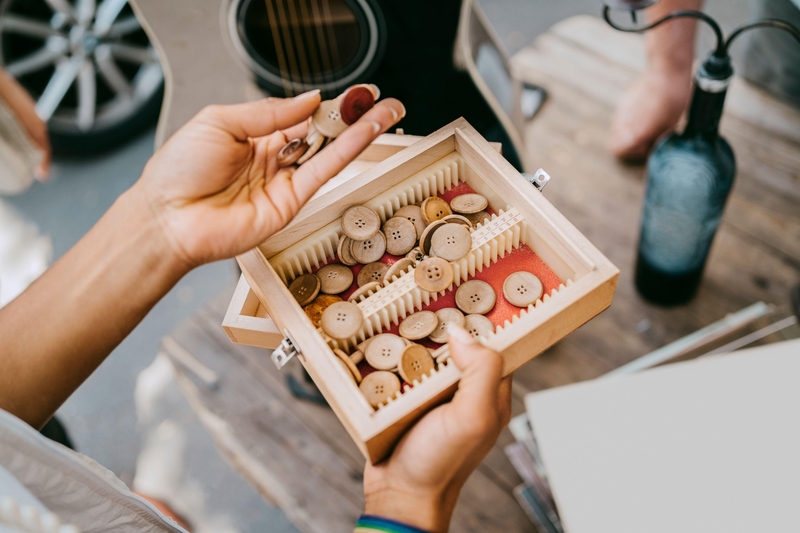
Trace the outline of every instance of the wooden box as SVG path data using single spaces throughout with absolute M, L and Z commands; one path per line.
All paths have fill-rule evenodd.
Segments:
M 374 410 L 332 352 L 332 347 L 351 349 L 355 344 L 388 329 L 416 309 L 424 308 L 450 292 L 431 294 L 420 289 L 409 274 L 398 277 L 358 303 L 365 317 L 362 331 L 350 340 L 334 341 L 314 326 L 287 289 L 287 283 L 302 273 L 311 271 L 333 258 L 341 231 L 340 217 L 348 206 L 364 204 L 374 209 L 385 222 L 399 208 L 460 185 L 486 196 L 494 217 L 473 229 L 473 249 L 465 258 L 452 263 L 456 276 L 455 286 L 477 275 L 492 277 L 492 269 L 523 249 L 548 269 L 557 279 L 538 302 L 505 318 L 484 342 L 504 355 L 504 373 L 509 374 L 611 305 L 619 270 L 578 231 L 535 188 L 462 118 L 422 139 L 387 136 L 367 151 L 352 169 L 328 183 L 283 230 L 257 248 L 238 257 L 243 275 L 223 325 L 233 342 L 275 348 L 285 337 L 314 381 L 365 456 L 374 463 L 382 459 L 415 420 L 454 393 L 461 373 L 446 357 L 446 344 L 434 353 L 443 362 L 431 374 Z

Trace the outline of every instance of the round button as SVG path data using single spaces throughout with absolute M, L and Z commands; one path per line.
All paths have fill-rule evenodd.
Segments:
M 362 267 L 357 277 L 357 283 L 359 287 L 361 287 L 369 283 L 377 282 L 382 283 L 385 275 L 389 268 L 386 264 L 379 262 L 373 262 Z
M 353 364 L 357 365 L 362 361 L 364 360 L 364 355 L 362 351 L 357 349 L 353 353 L 349 355 L 350 360 L 354 363 Z
M 414 224 L 406 218 L 400 217 L 393 217 L 386 221 L 382 229 L 387 241 L 386 250 L 390 255 L 400 256 L 404 255 L 410 251 L 416 245 L 417 239 L 417 234 Z
M 469 214 L 463 215 L 472 223 L 473 227 L 479 224 L 485 225 L 485 223 L 491 220 L 491 216 L 487 211 L 483 211 L 473 214 Z
M 354 276 L 351 269 L 344 265 L 340 264 L 328 264 L 318 270 L 317 275 L 321 283 L 321 292 L 325 294 L 339 294 L 347 290 L 352 284 Z
M 406 218 L 408 220 L 414 225 L 418 239 L 420 238 L 426 226 L 422 216 L 422 212 L 420 207 L 416 205 L 409 205 L 401 208 L 394 213 L 394 217 Z
M 362 380 L 360 371 L 358 369 L 355 364 L 348 355 L 341 350 L 333 348 L 333 352 L 338 358 L 345 366 L 356 382 L 357 383 L 361 383 Z
M 384 276 L 384 283 L 390 283 L 395 277 L 399 277 L 403 275 L 408 272 L 409 268 L 414 265 L 414 261 L 406 257 L 404 257 L 393 264 L 387 271 Z
M 436 220 L 440 220 L 444 217 L 452 214 L 450 207 L 446 201 L 439 197 L 433 196 L 424 200 L 421 205 L 421 209 L 423 220 L 427 225 Z
M 399 334 L 403 337 L 410 340 L 420 340 L 430 335 L 438 327 L 438 317 L 434 312 L 424 310 L 412 314 L 408 316 L 400 323 L 399 330 Z
M 356 241 L 361 241 L 366 240 L 375 235 L 380 229 L 380 218 L 374 210 L 364 206 L 352 206 L 343 213 L 341 221 L 344 234 L 352 239 Z
M 443 344 L 448 341 L 449 335 L 447 328 L 450 323 L 463 328 L 465 324 L 465 316 L 459 309 L 453 308 L 444 308 L 439 310 L 435 313 L 438 319 L 438 324 L 436 329 L 429 335 L 429 339 L 436 343 Z
M 429 292 L 440 292 L 448 289 L 453 282 L 454 278 L 454 273 L 451 265 L 446 260 L 439 258 L 429 258 L 420 262 L 415 269 L 414 273 L 416 282 L 419 287 Z
M 373 293 L 380 289 L 382 285 L 380 282 L 372 282 L 364 285 L 352 293 L 348 299 L 348 301 L 358 303 L 362 298 L 367 296 L 371 293 Z
M 485 210 L 488 206 L 488 201 L 484 196 L 477 194 L 471 193 L 457 196 L 451 200 L 450 205 L 453 212 L 463 214 L 474 214 Z
M 443 227 L 447 225 L 446 221 L 441 220 L 437 220 L 428 225 L 423 232 L 421 239 L 420 237 L 419 247 L 425 255 L 430 255 L 430 251 L 432 242 L 433 235 L 438 229 Z
M 359 387 L 366 399 L 372 407 L 377 408 L 400 391 L 401 383 L 398 377 L 391 372 L 385 371 L 377 371 L 371 373 L 364 378 Z
M 400 363 L 398 367 L 398 371 L 403 380 L 408 383 L 412 383 L 421 381 L 422 377 L 430 374 L 434 367 L 434 361 L 427 347 L 417 344 L 413 344 L 406 347 L 401 356 Z
M 513 305 L 519 307 L 526 307 L 536 302 L 541 296 L 543 292 L 543 285 L 539 278 L 530 272 L 522 271 L 511 274 L 507 277 L 503 286 L 503 292 L 507 301 Z
M 378 370 L 392 370 L 396 368 L 399 362 L 402 352 L 406 346 L 406 344 L 403 339 L 395 335 L 386 333 L 375 336 L 366 347 L 365 356 L 367 362 L 374 368 Z
M 292 281 L 289 286 L 289 290 L 293 296 L 301 306 L 305 306 L 311 303 L 317 296 L 320 290 L 321 283 L 315 274 L 304 274 Z
M 374 106 L 375 102 L 375 96 L 371 89 L 367 86 L 362 84 L 350 87 L 339 97 L 340 103 L 341 120 L 347 125 L 352 125 Z
M 467 314 L 479 314 L 483 315 L 489 312 L 494 307 L 496 300 L 495 292 L 489 284 L 480 280 L 469 280 L 461 285 L 457 290 L 455 296 L 455 300 L 458 308 Z
M 444 226 L 438 228 L 431 238 L 430 255 L 442 258 L 449 261 L 457 261 L 466 255 L 472 247 L 472 240 L 470 232 L 466 227 L 460 224 L 449 224 L 445 222 Z
M 458 214 L 453 214 L 443 218 L 442 221 L 449 223 L 455 223 L 460 224 L 470 229 L 473 227 L 472 223 L 466 216 Z
M 335 303 L 343 301 L 340 297 L 332 295 L 321 294 L 310 303 L 310 304 L 304 307 L 304 311 L 311 321 L 314 327 L 320 327 L 322 315 L 326 308 Z
M 360 263 L 365 265 L 371 263 L 376 262 L 381 259 L 386 251 L 386 239 L 383 233 L 379 231 L 371 237 L 362 241 L 352 241 L 350 245 L 350 251 L 352 256 Z
M 464 328 L 474 337 L 479 338 L 486 338 L 490 336 L 494 333 L 494 325 L 489 319 L 482 315 L 473 314 L 465 316 L 465 324 Z
M 320 105 L 314 113 L 312 120 L 314 127 L 324 136 L 330 138 L 334 138 L 341 134 L 347 128 L 347 124 L 342 119 L 340 108 L 340 102 L 337 100 L 325 100 L 320 103 Z
M 295 138 L 280 149 L 277 155 L 277 162 L 279 167 L 287 167 L 296 163 L 301 156 L 310 148 L 305 138 Z
M 342 235 L 339 240 L 337 248 L 337 257 L 344 265 L 351 266 L 357 265 L 359 262 L 355 259 L 350 251 L 351 244 L 354 241 L 345 235 Z
M 351 302 L 337 302 L 327 307 L 322 315 L 321 322 L 321 326 L 324 332 L 329 336 L 335 339 L 347 339 L 355 335 L 360 330 L 363 320 L 363 316 L 358 306 Z

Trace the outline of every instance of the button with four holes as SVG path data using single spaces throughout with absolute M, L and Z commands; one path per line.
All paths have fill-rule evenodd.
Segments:
M 326 308 L 335 303 L 343 301 L 340 297 L 332 295 L 320 294 L 308 305 L 304 307 L 304 311 L 311 321 L 314 327 L 320 327 L 322 315 Z
M 354 276 L 351 269 L 344 265 L 340 264 L 329 264 L 324 266 L 317 272 L 317 276 L 320 280 L 321 284 L 321 292 L 325 294 L 339 294 L 347 290 L 352 284 Z
M 444 217 L 452 214 L 452 210 L 446 201 L 441 198 L 436 196 L 425 198 L 421 205 L 421 210 L 423 221 L 427 225 L 436 220 L 440 220 Z
M 453 308 L 444 308 L 436 311 L 436 315 L 438 319 L 438 324 L 436 329 L 429 335 L 429 339 L 436 343 L 443 344 L 448 341 L 449 335 L 447 328 L 450 323 L 463 328 L 465 324 L 465 316 L 459 309 Z
M 503 293 L 507 301 L 513 305 L 519 307 L 526 307 L 536 302 L 542 296 L 543 290 L 543 284 L 537 276 L 527 271 L 519 271 L 508 276 L 505 281 L 503 287 Z
M 482 315 L 474 314 L 465 316 L 465 330 L 469 332 L 473 337 L 480 338 L 486 338 L 494 333 L 494 325 L 489 319 Z
M 374 336 L 366 347 L 365 356 L 367 362 L 374 368 L 378 370 L 392 370 L 396 368 L 399 362 L 401 354 L 406 346 L 405 340 L 398 336 L 387 333 Z
M 419 242 L 419 249 L 426 255 L 430 255 L 433 236 L 438 229 L 448 225 L 444 220 L 437 220 L 428 225 L 423 232 Z
M 367 284 L 377 282 L 382 283 L 385 275 L 389 268 L 386 264 L 379 262 L 374 262 L 363 266 L 359 272 L 357 278 L 357 283 L 360 288 Z
M 344 234 L 356 241 L 362 241 L 368 239 L 380 231 L 380 219 L 375 211 L 365 206 L 352 206 L 343 213 L 341 221 Z
M 399 210 L 394 213 L 394 217 L 406 218 L 408 220 L 414 225 L 418 239 L 420 238 L 426 226 L 422 216 L 422 212 L 420 207 L 416 205 L 409 205 L 399 209 Z
M 434 361 L 427 347 L 417 344 L 411 344 L 404 349 L 398 367 L 398 371 L 403 380 L 408 383 L 412 383 L 421 381 L 422 377 L 430 374 L 434 367 Z
M 400 323 L 399 332 L 400 336 L 410 340 L 420 340 L 430 335 L 438 327 L 438 316 L 432 311 L 423 310 L 412 314 L 408 316 Z
M 311 303 L 317 296 L 320 290 L 321 283 L 318 277 L 313 274 L 304 274 L 292 281 L 289 286 L 289 290 L 293 296 L 301 306 L 305 306 Z
M 352 241 L 350 247 L 350 251 L 353 257 L 361 264 L 367 264 L 375 262 L 382 258 L 386 250 L 386 240 L 384 234 L 379 231 L 368 239 L 361 241 Z
M 334 138 L 341 134 L 348 126 L 342 119 L 340 111 L 340 102 L 337 100 L 323 100 L 313 115 L 312 121 L 314 128 L 325 137 Z
M 387 252 L 392 255 L 401 256 L 407 253 L 416 245 L 417 239 L 416 229 L 413 223 L 406 218 L 400 217 L 392 217 L 383 226 L 383 232 L 387 240 L 386 248 Z
M 415 269 L 414 274 L 417 285 L 424 290 L 431 292 L 440 292 L 448 289 L 453 282 L 454 278 L 454 274 L 453 269 L 449 262 L 441 258 L 433 257 L 424 260 L 419 263 Z
M 361 310 L 355 303 L 349 302 L 337 302 L 327 307 L 322 315 L 321 322 L 321 327 L 326 334 L 335 339 L 347 339 L 355 335 L 360 330 L 363 320 L 363 316 Z
M 467 314 L 478 314 L 483 315 L 489 312 L 494 307 L 496 300 L 495 292 L 489 284 L 480 280 L 470 280 L 465 282 L 456 290 L 455 299 L 458 308 Z
M 445 222 L 443 226 L 437 229 L 431 238 L 430 251 L 430 255 L 443 258 L 448 261 L 457 261 L 466 255 L 472 249 L 472 239 L 469 229 L 463 225 L 459 224 L 450 224 Z
M 463 214 L 474 214 L 485 210 L 488 206 L 488 200 L 480 194 L 471 193 L 457 196 L 451 200 L 450 205 L 453 212 Z
M 377 371 L 371 373 L 364 378 L 359 386 L 360 389 L 371 406 L 376 408 L 400 391 L 401 383 L 399 379 L 394 373 L 386 371 Z

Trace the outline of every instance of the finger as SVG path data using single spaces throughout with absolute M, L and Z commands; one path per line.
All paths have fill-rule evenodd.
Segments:
M 308 134 L 308 121 L 303 121 L 301 123 L 286 129 L 283 132 L 289 142 L 290 141 L 296 138 L 306 138 Z
M 501 380 L 498 392 L 498 399 L 497 403 L 499 410 L 501 426 L 506 426 L 510 422 L 512 406 L 512 387 L 513 377 L 512 375 L 508 375 Z

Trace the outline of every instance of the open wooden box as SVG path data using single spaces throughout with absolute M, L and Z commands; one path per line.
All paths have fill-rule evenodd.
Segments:
M 452 265 L 456 274 L 455 286 L 477 275 L 492 278 L 492 267 L 524 248 L 561 281 L 547 289 L 540 301 L 505 318 L 484 343 L 503 354 L 507 375 L 610 306 L 619 270 L 580 233 L 540 193 L 462 118 L 447 126 L 399 151 L 401 146 L 415 139 L 401 136 L 372 147 L 348 173 L 332 180 L 302 209 L 292 222 L 258 248 L 237 257 L 245 279 L 240 282 L 223 325 L 234 342 L 274 348 L 285 337 L 314 381 L 365 456 L 375 463 L 386 456 L 407 428 L 425 412 L 454 394 L 461 372 L 447 359 L 420 383 L 405 389 L 376 410 L 371 407 L 331 350 L 335 347 L 348 350 L 356 344 L 391 327 L 415 310 L 428 306 L 451 291 L 435 294 L 417 288 L 412 271 L 393 280 L 358 303 L 365 318 L 361 331 L 350 340 L 335 341 L 316 328 L 287 289 L 287 283 L 302 273 L 310 272 L 333 258 L 341 231 L 340 217 L 347 207 L 360 204 L 370 206 L 385 222 L 398 208 L 463 185 L 488 198 L 493 217 L 474 229 L 472 252 Z M 442 356 L 447 350 L 446 344 L 433 354 Z

